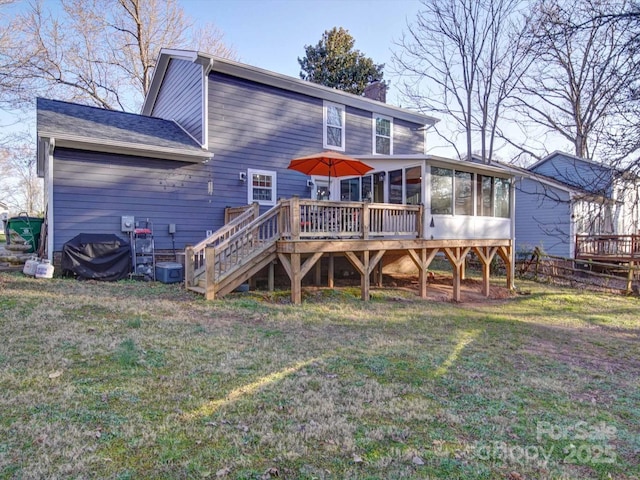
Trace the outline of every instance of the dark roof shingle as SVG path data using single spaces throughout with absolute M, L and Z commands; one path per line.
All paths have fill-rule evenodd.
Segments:
M 108 110 L 90 106 L 42 98 L 37 98 L 37 126 L 39 135 L 75 137 L 92 140 L 96 142 L 134 144 L 141 146 L 166 148 L 183 150 L 186 155 L 190 152 L 197 153 L 203 153 L 201 146 L 179 126 L 176 122 L 137 114 Z

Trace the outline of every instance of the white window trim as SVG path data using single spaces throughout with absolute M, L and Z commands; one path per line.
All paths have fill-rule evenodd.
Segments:
M 330 102 L 326 101 L 323 101 L 323 147 L 327 149 L 335 150 L 340 151 L 345 151 L 345 142 L 346 134 L 345 136 L 346 126 L 346 107 L 343 105 Z M 328 121 L 327 110 L 329 106 L 340 108 L 342 113 L 341 118 L 342 122 L 341 141 L 341 146 L 329 145 L 327 141 L 327 130 L 328 126 L 327 121 Z
M 276 171 L 261 170 L 255 169 L 247 169 L 247 198 L 248 204 L 252 204 L 254 201 L 258 203 L 259 205 L 274 206 L 277 200 L 277 175 Z M 252 179 L 253 175 L 266 175 L 272 177 L 272 192 L 273 192 L 271 201 L 262 200 L 253 200 L 253 188 Z
M 377 136 L 376 125 L 376 121 L 378 118 L 388 120 L 390 123 L 390 151 L 389 155 L 393 155 L 393 139 L 394 127 L 393 118 L 384 115 L 373 113 L 372 116 L 372 151 L 374 155 L 385 155 L 387 154 L 378 153 L 376 150 L 377 145 L 376 140 Z

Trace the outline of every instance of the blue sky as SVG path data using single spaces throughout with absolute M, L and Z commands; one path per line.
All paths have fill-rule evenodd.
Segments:
M 420 8 L 419 0 L 215 0 L 181 0 L 180 4 L 193 19 L 212 22 L 223 31 L 225 41 L 236 49 L 241 62 L 283 74 L 298 77 L 300 70 L 297 58 L 304 56 L 304 45 L 316 45 L 324 31 L 336 27 L 342 27 L 348 30 L 355 40 L 355 47 L 375 62 L 386 64 L 385 79 L 391 80 L 392 89 L 388 101 L 396 104 L 391 71 L 391 59 L 394 42 L 400 39 L 408 21 L 413 23 Z
M 348 30 L 355 40 L 355 47 L 378 64 L 385 63 L 385 78 L 391 85 L 387 98 L 388 103 L 399 105 L 400 100 L 394 87 L 394 80 L 391 70 L 391 59 L 395 41 L 399 40 L 408 23 L 414 21 L 421 5 L 418 0 L 177 0 L 188 16 L 197 23 L 213 22 L 223 33 L 225 42 L 236 50 L 240 62 L 298 78 L 300 69 L 297 59 L 304 56 L 304 45 L 316 45 L 324 32 L 334 27 L 342 27 Z M 7 14 L 25 7 L 28 0 L 21 0 L 6 7 Z M 5 113 L 0 111 L 0 126 L 5 127 L 15 122 Z M 57 6 L 57 2 L 44 0 L 45 6 Z M 20 126 L 14 124 L 11 129 L 16 129 Z

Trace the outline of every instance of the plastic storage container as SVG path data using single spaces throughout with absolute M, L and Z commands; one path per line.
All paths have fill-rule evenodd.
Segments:
M 25 262 L 23 269 L 23 273 L 26 275 L 31 276 L 35 276 L 37 268 L 38 264 L 39 266 L 40 260 L 35 256 L 33 256 Z
M 182 264 L 174 262 L 157 262 L 155 268 L 156 280 L 166 284 L 171 283 L 175 283 L 182 282 L 183 280 L 184 273 Z
M 41 263 L 39 263 L 36 269 L 35 274 L 35 278 L 39 278 L 52 279 L 54 272 L 54 267 L 48 259 L 44 259 Z

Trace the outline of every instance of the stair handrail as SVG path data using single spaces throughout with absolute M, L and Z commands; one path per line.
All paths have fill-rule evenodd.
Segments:
M 208 245 L 214 244 L 215 245 L 219 244 L 223 239 L 228 238 L 254 220 L 259 217 L 259 210 L 253 206 L 258 206 L 254 203 L 250 208 L 240 215 L 236 217 L 227 224 L 214 232 L 209 236 L 192 247 L 196 251 L 202 250 Z
M 193 246 L 187 246 L 185 249 L 185 286 L 188 288 L 194 286 L 195 279 L 205 264 L 205 250 L 208 245 L 217 245 L 227 239 L 235 233 L 245 227 L 249 223 L 259 216 L 259 205 L 254 202 L 246 211 L 206 238 Z
M 249 262 L 268 248 L 275 244 L 280 237 L 280 224 L 278 216 L 282 210 L 280 201 L 275 206 L 231 236 L 215 246 L 210 245 L 206 247 L 205 261 L 200 270 L 204 269 L 205 277 L 205 297 L 214 299 L 217 286 L 222 279 L 227 277 L 239 268 Z M 260 238 L 259 230 L 269 222 L 274 226 L 271 236 L 264 238 Z M 258 232 L 257 235 L 251 232 Z
M 247 232 L 265 223 L 280 212 L 281 206 L 281 202 L 279 202 L 266 212 L 255 219 L 215 246 L 217 251 L 223 250 L 229 244 L 236 240 Z M 281 232 L 278 231 L 277 235 L 269 241 L 273 242 L 278 240 Z

